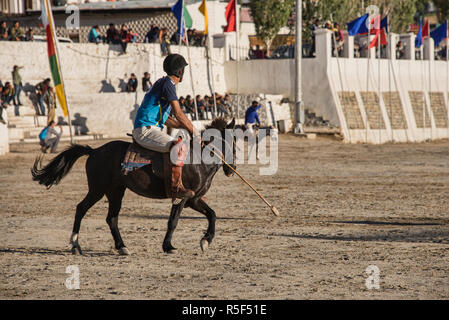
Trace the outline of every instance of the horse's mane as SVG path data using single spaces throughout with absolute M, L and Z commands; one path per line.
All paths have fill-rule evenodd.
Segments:
M 223 118 L 221 117 L 217 117 L 219 118 L 215 118 L 211 123 L 211 124 L 206 126 L 206 129 L 214 128 L 220 130 L 221 130 L 225 129 L 227 125 L 227 121 Z

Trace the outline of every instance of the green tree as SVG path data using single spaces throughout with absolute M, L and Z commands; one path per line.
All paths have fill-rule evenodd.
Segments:
M 441 23 L 445 22 L 444 21 L 449 19 L 449 1 L 447 0 L 433 0 L 433 2 L 437 9 L 437 13 L 440 24 Z
M 255 24 L 256 33 L 266 44 L 268 51 L 272 42 L 282 27 L 285 27 L 293 9 L 294 0 L 250 0 L 249 5 L 254 24 Z

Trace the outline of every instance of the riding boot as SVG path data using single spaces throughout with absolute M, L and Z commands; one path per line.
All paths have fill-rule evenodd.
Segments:
M 185 189 L 183 185 L 182 184 L 182 167 L 180 166 L 172 166 L 172 184 L 171 188 L 172 194 L 172 198 L 175 199 L 177 198 L 182 199 L 192 198 L 195 194 L 195 192 L 191 190 Z

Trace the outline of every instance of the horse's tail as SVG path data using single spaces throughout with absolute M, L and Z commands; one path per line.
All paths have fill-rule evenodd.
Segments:
M 91 147 L 78 145 L 75 144 L 70 147 L 58 155 L 50 162 L 43 168 L 41 168 L 41 164 L 42 156 L 37 157 L 31 170 L 32 177 L 33 181 L 37 181 L 41 184 L 46 186 L 48 190 L 52 185 L 55 185 L 59 183 L 61 179 L 65 177 L 69 172 L 76 161 L 82 156 L 91 154 L 93 150 Z

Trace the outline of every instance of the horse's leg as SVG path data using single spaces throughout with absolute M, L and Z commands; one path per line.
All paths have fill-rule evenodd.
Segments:
M 72 250 L 71 250 L 73 254 L 83 254 L 79 244 L 78 240 L 78 236 L 80 228 L 81 222 L 87 211 L 97 202 L 103 197 L 104 193 L 96 193 L 89 191 L 85 198 L 77 205 L 76 212 L 73 229 L 72 234 L 70 240 L 71 245 L 72 243 Z
M 164 253 L 175 253 L 177 249 L 176 248 L 172 246 L 171 241 L 173 233 L 178 223 L 179 217 L 184 207 L 187 200 L 183 199 L 179 204 L 173 204 L 171 210 L 170 216 L 169 218 L 167 231 L 162 245 Z
M 124 255 L 129 255 L 130 253 L 126 247 L 121 237 L 118 226 L 118 216 L 121 208 L 122 200 L 124 193 L 126 189 L 125 187 L 118 187 L 112 191 L 107 192 L 106 195 L 108 199 L 109 203 L 108 215 L 106 221 L 109 226 L 115 243 L 115 247 L 119 252 L 119 254 Z
M 208 221 L 208 228 L 206 232 L 200 241 L 201 250 L 205 251 L 208 247 L 208 246 L 212 241 L 215 235 L 215 229 L 216 215 L 213 209 L 210 208 L 205 201 L 200 198 L 192 201 L 188 203 L 189 207 L 205 215 Z

